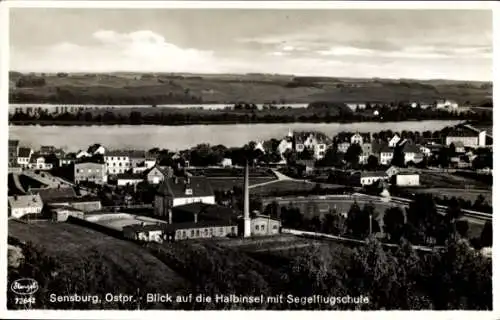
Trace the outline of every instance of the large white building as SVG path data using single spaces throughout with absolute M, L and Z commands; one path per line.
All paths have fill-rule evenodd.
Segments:
M 420 175 L 416 174 L 406 173 L 408 174 L 397 174 L 395 177 L 396 185 L 401 186 L 417 186 L 420 184 L 419 181 L 419 176 Z
M 53 168 L 53 164 L 52 163 L 48 163 L 46 162 L 46 158 L 38 153 L 33 153 L 30 158 L 29 165 L 28 163 L 28 168 L 35 170 L 49 170 Z
M 30 159 L 33 153 L 33 150 L 30 148 L 20 147 L 19 150 L 17 159 L 17 163 L 20 167 L 24 168 L 28 168 L 30 164 Z
M 43 207 L 43 203 L 40 195 L 36 194 L 37 195 L 30 195 L 8 196 L 8 216 L 16 218 L 21 218 L 28 214 L 41 214 Z
M 76 163 L 74 166 L 74 179 L 75 183 L 86 182 L 92 182 L 98 184 L 105 184 L 107 181 L 106 165 L 97 163 L 89 162 L 85 162 L 83 163 Z
M 306 148 L 312 150 L 316 160 L 321 159 L 324 157 L 328 146 L 331 145 L 331 140 L 324 134 L 320 132 L 298 132 L 293 134 L 293 140 L 295 147 L 295 151 L 299 153 L 304 151 Z
M 459 104 L 454 101 L 450 100 L 440 100 L 436 102 L 436 108 L 439 109 L 457 109 Z
M 125 173 L 127 171 L 131 169 L 139 166 L 145 163 L 146 159 L 146 155 L 144 151 L 128 150 L 114 150 L 107 152 L 104 156 L 104 160 L 107 166 L 108 174 L 112 174 L 112 175 Z

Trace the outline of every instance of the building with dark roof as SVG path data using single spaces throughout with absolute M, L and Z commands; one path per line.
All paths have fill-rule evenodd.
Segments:
M 322 132 L 309 131 L 311 132 L 293 132 L 293 145 L 296 152 L 302 152 L 306 149 L 312 149 L 315 159 L 321 159 L 324 157 L 327 147 L 332 144 L 332 140 Z
M 24 168 L 28 168 L 31 156 L 33 152 L 32 148 L 20 147 L 18 152 L 17 163 L 20 166 Z
M 69 187 L 63 187 L 59 188 L 34 188 L 30 189 L 30 194 L 39 194 L 42 199 L 44 203 L 49 204 L 56 201 L 60 199 L 66 199 L 70 197 L 77 197 L 76 193 L 73 188 Z
M 154 166 L 154 167 L 150 169 L 151 170 L 145 172 L 147 182 L 151 184 L 158 184 L 162 182 L 166 179 L 171 178 L 174 176 L 174 172 L 172 168 L 171 167 L 167 167 L 163 168 L 159 166 Z
M 165 179 L 165 181 L 161 184 L 155 197 L 155 215 L 159 216 L 168 217 L 170 222 L 171 222 L 172 213 L 171 208 L 197 202 L 208 204 L 215 204 L 215 196 L 208 180 L 204 177 L 200 176 L 192 177 L 187 176 L 185 177 L 176 177 Z
M 389 178 L 386 172 L 382 171 L 376 171 L 374 172 L 362 172 L 361 175 L 360 180 L 360 184 L 363 186 L 371 185 L 376 182 L 380 180 L 386 181 Z

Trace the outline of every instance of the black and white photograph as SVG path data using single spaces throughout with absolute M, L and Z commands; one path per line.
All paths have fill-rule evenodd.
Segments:
M 439 7 L 386 2 L 382 5 L 349 3 L 265 2 L 234 3 L 222 1 L 183 2 L 129 3 L 55 1 L 29 5 L 19 0 L 1 3 L 4 22 L 2 56 L 2 92 L 5 132 L 2 137 L 9 154 L 3 167 L 6 187 L 3 253 L 6 271 L 2 279 L 5 312 L 72 311 L 228 310 L 323 311 L 493 311 L 493 23 L 493 4 L 484 2 L 468 7 L 455 4 Z

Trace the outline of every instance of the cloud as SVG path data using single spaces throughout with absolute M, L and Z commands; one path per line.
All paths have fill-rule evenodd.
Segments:
M 57 43 L 32 54 L 37 55 L 37 59 L 26 59 L 24 69 L 51 71 L 50 69 L 73 71 L 118 71 L 122 70 L 139 71 L 149 71 L 168 70 L 174 72 L 218 72 L 217 62 L 212 51 L 207 51 L 190 48 L 182 48 L 174 44 L 167 42 L 163 36 L 148 30 L 144 30 L 127 33 L 120 33 L 110 30 L 100 30 L 93 33 L 91 38 L 93 42 L 87 45 L 76 44 L 71 42 Z M 13 65 L 17 65 L 17 56 L 17 52 L 13 56 Z

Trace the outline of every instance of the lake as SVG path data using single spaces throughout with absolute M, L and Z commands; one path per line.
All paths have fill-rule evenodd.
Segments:
M 378 123 L 374 122 L 342 123 L 301 123 L 279 124 L 250 124 L 216 125 L 162 126 L 149 125 L 85 126 L 9 126 L 9 139 L 15 139 L 20 140 L 20 146 L 38 148 L 42 145 L 52 145 L 63 148 L 67 151 L 75 151 L 86 148 L 93 143 L 100 143 L 111 149 L 129 148 L 147 150 L 154 147 L 176 150 L 186 149 L 201 143 L 220 144 L 230 147 L 239 147 L 251 141 L 267 140 L 273 138 L 281 139 L 290 131 L 320 131 L 332 137 L 342 131 L 377 132 L 382 130 L 405 131 L 434 131 L 457 124 L 461 121 L 428 120 L 430 121 L 411 121 Z

